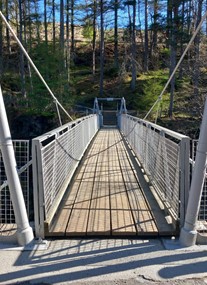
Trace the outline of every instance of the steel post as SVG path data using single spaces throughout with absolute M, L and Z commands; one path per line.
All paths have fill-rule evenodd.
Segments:
M 6 173 L 12 202 L 14 210 L 17 227 L 17 240 L 19 245 L 23 246 L 29 244 L 34 238 L 33 231 L 29 224 L 24 200 L 22 190 L 17 171 L 16 161 L 9 127 L 4 103 L 3 98 L 2 92 L 0 86 L 0 142 L 3 159 Z
M 206 142 L 207 138 L 207 100 L 206 100 L 204 112 L 201 126 L 200 133 L 196 155 L 195 162 L 190 190 L 184 226 L 181 230 L 180 237 L 180 244 L 187 247 L 195 245 L 197 236 L 196 226 L 198 215 L 203 186 L 204 181 L 206 173 L 207 144 Z

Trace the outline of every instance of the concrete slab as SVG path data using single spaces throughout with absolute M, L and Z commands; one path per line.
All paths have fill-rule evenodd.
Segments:
M 29 244 L 25 246 L 19 246 L 18 247 L 17 242 L 12 242 L 6 243 L 0 242 L 0 251 L 37 251 L 46 250 L 48 248 L 49 244 L 48 240 L 36 239 Z
M 203 245 L 197 244 L 189 247 L 185 247 L 180 244 L 179 239 L 172 239 L 174 238 L 168 239 L 170 238 L 164 239 L 163 237 L 162 241 L 165 248 L 165 249 L 169 250 L 184 251 L 198 251 L 196 252 L 202 251 L 206 251 L 207 253 L 207 245 Z
M 0 284 L 77 284 L 75 285 L 92 284 L 106 285 L 119 284 L 136 285 L 140 284 L 179 285 L 177 284 L 200 285 L 207 284 L 207 250 L 188 250 L 182 251 L 165 249 L 162 240 L 158 239 L 60 239 L 52 240 L 48 241 L 48 248 L 44 250 L 21 251 L 16 249 L 7 251 L 0 248 Z

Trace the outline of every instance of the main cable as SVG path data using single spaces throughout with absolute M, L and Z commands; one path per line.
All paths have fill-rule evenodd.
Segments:
M 10 25 L 5 17 L 0 10 L 0 16 L 5 23 L 7 27 L 10 31 L 14 37 L 18 44 L 20 48 L 23 52 L 26 57 L 29 61 L 32 66 L 39 77 L 47 89 L 57 105 L 61 106 L 60 107 L 70 119 L 71 120 L 73 121 L 73 119 L 61 104 L 55 96 L 50 88 L 42 76 L 34 63 L 25 49 L 21 42 L 18 38 Z

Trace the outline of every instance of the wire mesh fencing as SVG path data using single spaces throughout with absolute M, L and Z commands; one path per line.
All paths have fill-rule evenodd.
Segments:
M 121 130 L 127 140 L 138 158 L 142 166 L 155 190 L 166 209 L 173 219 L 176 224 L 183 225 L 188 192 L 189 188 L 189 166 L 190 144 L 190 140 L 188 137 L 135 117 L 127 115 L 122 115 L 121 124 Z
M 89 115 L 65 125 L 37 138 L 33 139 L 32 149 L 33 163 L 33 182 L 34 188 L 35 228 L 37 236 L 44 237 L 44 223 L 50 224 L 50 222 L 55 214 L 74 172 L 80 161 L 82 156 L 91 140 L 97 132 L 99 127 L 97 115 Z
M 29 214 L 29 203 L 30 205 L 29 198 L 30 190 L 29 183 L 29 167 L 27 166 L 29 162 L 29 141 L 27 140 L 13 140 L 13 144 L 14 148 L 16 161 L 18 170 L 24 198 L 26 206 L 27 211 Z M 15 217 L 12 203 L 10 195 L 10 190 L 13 191 L 13 189 L 9 189 L 8 182 L 7 184 L 7 179 L 2 154 L 0 149 L 0 205 L 0 224 L 14 224 L 15 222 Z M 1 227 L 0 230 L 1 232 Z

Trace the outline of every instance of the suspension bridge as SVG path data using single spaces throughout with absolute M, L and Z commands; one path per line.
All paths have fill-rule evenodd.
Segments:
M 161 237 L 170 237 L 178 235 L 184 224 L 189 191 L 190 179 L 193 164 L 190 152 L 190 138 L 142 119 L 127 114 L 126 105 L 124 98 L 110 98 L 104 99 L 96 98 L 94 103 L 93 114 L 80 118 L 32 140 L 32 160 L 29 160 L 28 152 L 25 141 L 21 142 L 23 151 L 22 156 L 28 160 L 20 169 L 19 174 L 23 184 L 30 189 L 29 176 L 29 168 L 32 168 L 34 223 L 34 235 L 43 239 L 50 237 L 124 237 Z M 6 192 L 7 183 L 5 181 L 1 187 L 1 216 L 0 239 L 6 240 L 16 236 L 17 227 L 11 203 Z M 205 188 L 204 186 L 202 204 L 200 208 L 199 223 L 205 227 L 206 214 L 205 209 Z M 108 103 L 117 101 L 117 110 L 103 110 L 99 105 L 105 101 Z M 21 150 L 20 141 L 17 147 L 17 151 Z M 25 192 L 27 197 L 29 189 Z
M 22 51 L 47 89 L 56 105 L 60 123 L 60 127 L 32 140 L 32 152 L 30 161 L 29 141 L 12 141 L 7 119 L 1 89 L 0 93 L 0 137 L 1 141 L 0 204 L 0 241 L 16 240 L 19 245 L 27 245 L 34 241 L 34 237 L 42 239 L 49 237 L 76 237 L 97 236 L 101 237 L 118 236 L 132 237 L 155 236 L 173 236 L 180 235 L 180 242 L 185 246 L 193 246 L 200 237 L 198 230 L 206 231 L 207 212 L 206 207 L 206 163 L 207 103 L 206 103 L 198 146 L 188 137 L 145 120 L 156 104 L 160 102 L 165 91 L 183 59 L 206 17 L 206 12 L 191 39 L 178 63 L 160 95 L 143 120 L 128 114 L 124 98 L 95 98 L 94 102 L 93 113 L 78 119 L 62 125 L 59 108 L 71 119 L 71 117 L 54 95 L 0 10 L 0 16 L 16 40 Z M 105 110 L 101 107 L 105 99 L 108 103 L 116 101 L 117 105 L 116 110 Z M 33 226 L 29 222 L 29 206 L 33 211 Z
M 83 118 L 70 130 L 58 130 L 60 136 L 56 134 L 47 135 L 34 140 L 35 145 L 34 152 L 40 147 L 44 166 L 45 181 L 39 182 L 38 189 L 49 194 L 45 201 L 46 214 L 47 218 L 42 222 L 43 226 L 37 225 L 40 235 L 59 236 L 136 236 L 176 235 L 177 223 L 180 218 L 179 199 L 179 156 L 175 145 L 170 145 L 171 157 L 167 158 L 167 141 L 161 136 L 160 143 L 154 129 L 147 135 L 156 137 L 147 147 L 146 134 L 141 135 L 139 128 L 151 129 L 141 124 L 135 118 L 126 115 L 125 99 L 110 98 L 105 101 L 120 101 L 120 111 L 100 111 L 98 101 L 104 101 L 104 99 L 96 99 L 94 106 L 94 115 Z M 174 200 L 172 206 L 167 205 L 162 198 L 156 199 L 150 190 L 149 184 L 141 177 L 143 169 L 136 160 L 136 154 L 132 152 L 131 147 L 128 143 L 127 139 L 131 138 L 136 145 L 142 144 L 142 152 L 146 154 L 147 163 L 156 169 L 159 183 L 163 186 L 161 196 Z M 67 169 L 73 170 L 70 164 L 77 165 L 83 152 L 85 153 L 72 180 L 63 197 L 58 210 L 54 210 L 54 202 L 51 197 L 59 196 L 55 187 L 60 183 L 55 179 L 59 178 L 61 183 L 65 180 L 61 178 L 64 171 L 68 175 Z M 72 141 L 68 149 L 64 148 L 68 141 Z M 161 145 L 161 139 L 165 140 L 165 146 Z M 160 159 L 157 159 L 157 151 L 160 151 Z M 180 141 L 187 139 L 180 135 Z M 39 213 L 39 216 L 45 216 L 45 213 Z M 165 172 L 165 162 L 168 168 Z M 174 172 L 174 177 L 169 173 Z M 36 197 L 41 193 L 37 192 Z M 36 208 L 43 208 L 38 205 Z M 36 158 L 38 154 L 33 154 Z M 36 177 L 41 176 L 37 173 Z M 57 163 L 59 167 L 55 168 Z M 185 180 L 184 184 L 189 182 Z

